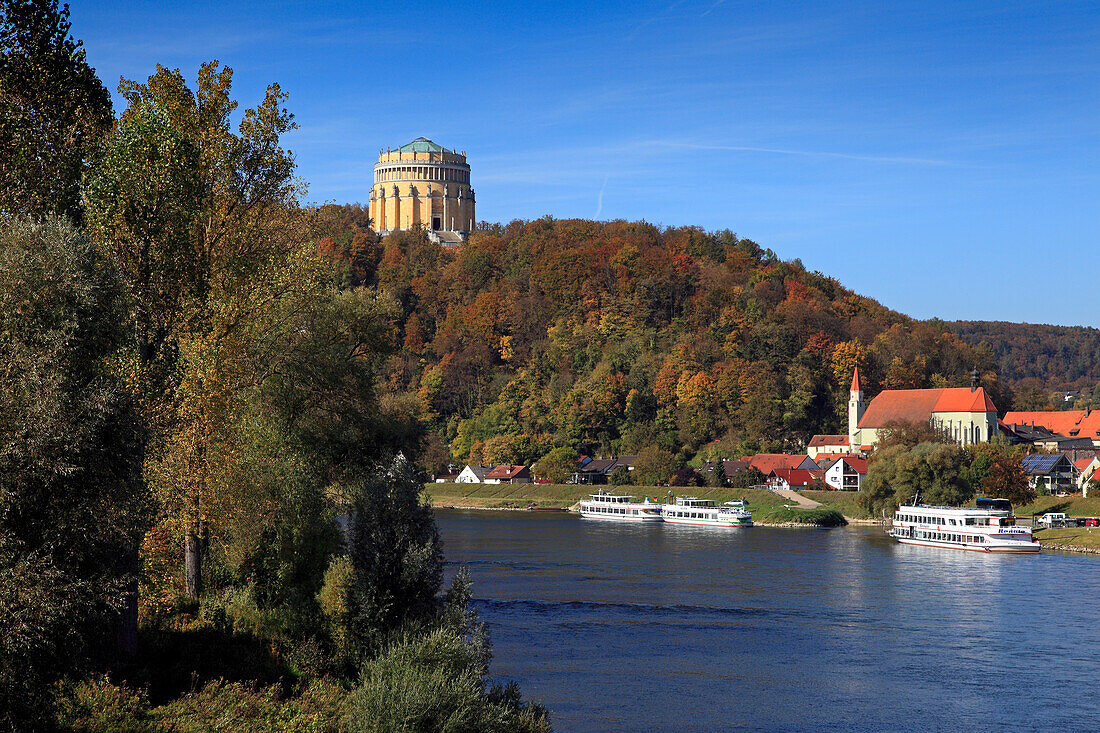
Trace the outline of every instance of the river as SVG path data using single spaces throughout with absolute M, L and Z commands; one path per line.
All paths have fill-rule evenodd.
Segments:
M 728 530 L 583 520 L 574 514 L 441 510 L 436 512 L 450 574 L 460 563 L 470 566 L 478 612 L 489 625 L 494 648 L 493 675 L 518 681 L 525 695 L 549 706 L 556 731 L 710 731 L 736 729 L 771 731 L 895 731 L 1100 730 L 1100 558 L 1047 552 L 1029 556 L 998 556 L 895 544 L 877 528 L 809 529 L 751 528 Z

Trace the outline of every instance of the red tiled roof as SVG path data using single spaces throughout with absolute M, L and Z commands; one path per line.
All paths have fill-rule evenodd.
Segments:
M 879 428 L 891 422 L 916 423 L 928 422 L 934 412 L 996 412 L 996 408 L 986 394 L 983 387 L 972 392 L 967 388 L 885 390 L 873 399 L 859 422 L 859 427 Z
M 503 464 L 495 467 L 493 470 L 486 474 L 485 478 L 490 479 L 510 479 L 518 477 L 522 473 L 526 471 L 526 466 L 522 465 L 517 465 Z
M 1044 427 L 1053 432 L 1069 437 L 1087 437 L 1093 439 L 1100 437 L 1100 410 L 1092 410 L 1086 415 L 1085 411 L 1078 410 L 1052 411 L 1010 412 L 1005 414 L 1003 421 L 1006 425 L 1017 424 L 1035 425 Z
M 808 486 L 821 478 L 822 474 L 821 470 L 803 469 L 777 469 L 770 472 L 769 477 L 775 476 L 784 480 L 791 486 Z
M 856 366 L 854 370 L 852 383 L 851 386 L 850 391 L 862 391 L 860 379 L 859 380 L 858 366 Z
M 972 391 L 968 388 L 948 388 L 941 390 L 941 394 L 935 405 L 933 412 L 996 412 L 997 409 L 981 386 Z
M 802 455 L 776 454 L 756 454 L 748 459 L 751 467 L 755 468 L 766 476 L 776 469 L 794 469 L 809 457 Z
M 842 459 L 859 474 L 867 474 L 867 459 L 865 458 L 851 456 L 847 456 Z
M 1095 459 L 1091 458 L 1079 458 L 1075 463 L 1075 467 L 1080 471 L 1084 471 L 1088 466 Z
M 814 435 L 811 439 L 808 445 L 809 447 L 832 446 L 849 446 L 849 437 L 846 435 Z

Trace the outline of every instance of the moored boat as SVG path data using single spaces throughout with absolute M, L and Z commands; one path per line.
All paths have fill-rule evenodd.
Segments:
M 676 498 L 675 504 L 666 504 L 661 506 L 661 517 L 665 523 L 687 525 L 717 527 L 752 527 L 752 515 L 747 509 L 744 501 L 730 501 L 720 505 L 714 500 L 686 496 Z
M 580 514 L 584 518 L 624 521 L 649 522 L 661 522 L 660 505 L 650 502 L 648 497 L 642 502 L 635 502 L 633 496 L 606 494 L 602 492 L 591 496 L 587 499 L 580 502 Z
M 1010 503 L 1006 500 L 978 498 L 976 508 L 911 505 L 898 507 L 888 534 L 902 544 L 907 544 L 994 553 L 1033 553 L 1040 551 L 1040 545 L 1033 537 L 1031 528 L 1016 526 Z

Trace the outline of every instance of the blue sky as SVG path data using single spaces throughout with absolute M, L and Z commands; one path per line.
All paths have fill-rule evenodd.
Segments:
M 73 32 L 112 91 L 120 76 L 145 79 L 159 62 L 193 77 L 201 61 L 216 58 L 235 69 L 234 91 L 243 108 L 258 103 L 268 82 L 280 82 L 301 128 L 288 137 L 313 201 L 366 201 L 378 148 L 395 147 L 421 135 L 468 152 L 480 220 L 500 221 L 543 216 L 624 219 L 732 230 L 912 316 L 1100 326 L 1100 2 L 745 2 L 706 0 L 607 3 L 555 2 L 192 3 L 72 1 Z

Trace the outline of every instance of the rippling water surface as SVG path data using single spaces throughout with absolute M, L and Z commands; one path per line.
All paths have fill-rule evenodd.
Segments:
M 520 682 L 525 694 L 550 706 L 557 731 L 710 731 L 723 729 L 885 731 L 1100 730 L 1100 557 L 1045 553 L 1035 556 L 1001 556 L 898 545 L 871 527 L 828 530 L 755 528 L 733 530 L 608 523 L 555 513 L 442 511 L 436 513 L 451 571 L 462 562 L 472 569 L 477 609 L 490 626 L 494 649 L 493 674 Z

